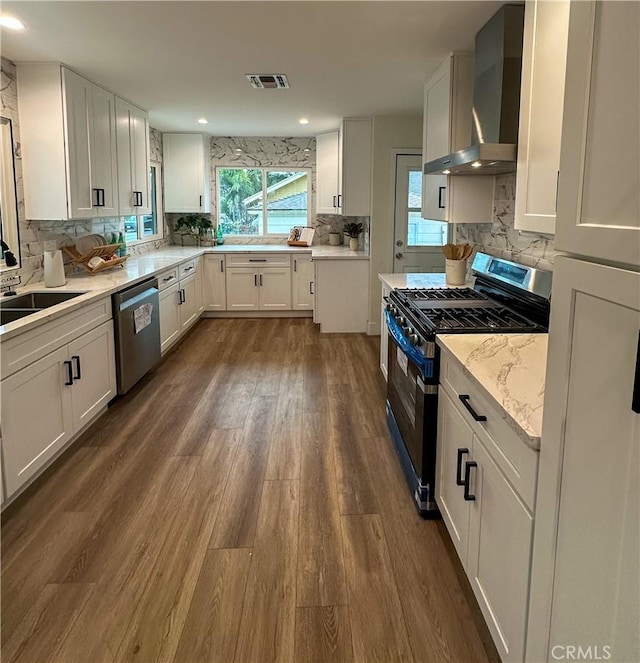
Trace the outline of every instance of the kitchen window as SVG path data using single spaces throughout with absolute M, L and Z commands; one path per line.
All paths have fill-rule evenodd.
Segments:
M 218 213 L 218 223 L 224 235 L 259 236 L 275 235 L 279 236 L 288 235 L 292 226 L 307 226 L 309 222 L 309 203 L 311 195 L 311 169 L 273 168 L 235 168 L 219 167 L 215 170 L 217 175 Z
M 162 202 L 162 179 L 161 164 L 158 162 L 151 162 L 149 173 L 149 194 L 151 206 L 151 214 L 125 217 L 125 240 L 128 244 L 135 242 L 144 242 L 163 238 L 164 234 L 164 222 Z

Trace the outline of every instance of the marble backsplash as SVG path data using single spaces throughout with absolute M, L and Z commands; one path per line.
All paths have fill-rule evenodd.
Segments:
M 520 231 L 514 228 L 514 216 L 516 181 L 515 173 L 496 177 L 494 196 L 493 221 L 489 224 L 458 224 L 456 228 L 456 242 L 468 242 L 474 246 L 475 250 L 543 269 L 552 270 L 555 255 L 554 236 Z
M 210 146 L 211 152 L 211 212 L 209 216 L 215 225 L 217 220 L 216 167 L 268 167 L 307 168 L 311 169 L 311 192 L 310 209 L 315 211 L 316 173 L 316 142 L 314 138 L 274 137 L 212 137 Z M 368 251 L 369 225 L 369 217 L 344 217 L 337 215 L 317 215 L 312 211 L 310 225 L 315 228 L 314 244 L 328 244 L 331 230 L 342 234 L 345 222 L 359 222 L 363 224 L 364 232 L 360 239 L 361 247 Z M 286 244 L 286 238 L 270 237 L 253 238 L 252 237 L 225 237 L 225 242 L 232 244 Z M 167 214 L 171 227 L 180 214 Z M 183 241 L 182 236 L 175 234 L 173 238 L 174 243 L 179 244 Z

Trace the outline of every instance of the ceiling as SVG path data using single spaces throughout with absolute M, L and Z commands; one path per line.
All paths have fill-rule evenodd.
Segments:
M 163 1 L 19 2 L 2 0 L 2 12 L 19 17 L 28 28 L 21 33 L 2 29 L 0 53 L 12 61 L 59 61 L 150 111 L 150 124 L 162 131 L 205 131 L 213 135 L 311 136 L 337 127 L 341 117 L 422 113 L 422 82 L 452 50 L 473 50 L 474 34 L 503 3 L 490 1 L 303 1 L 168 2 Z M 255 90 L 244 76 L 249 73 L 284 73 L 289 77 L 290 90 Z M 305 127 L 297 122 L 303 116 L 311 121 Z M 201 116 L 209 120 L 208 126 L 196 123 Z

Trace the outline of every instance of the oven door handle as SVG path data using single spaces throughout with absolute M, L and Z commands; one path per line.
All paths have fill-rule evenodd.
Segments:
M 426 369 L 429 360 L 426 360 L 415 347 L 411 345 L 389 311 L 385 311 L 385 318 L 389 332 L 400 349 L 419 370 L 422 375 L 426 374 Z

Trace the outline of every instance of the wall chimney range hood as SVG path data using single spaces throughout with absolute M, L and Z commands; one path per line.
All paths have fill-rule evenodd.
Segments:
M 424 174 L 479 175 L 495 175 L 516 172 L 521 74 L 524 21 L 524 5 L 506 4 L 498 11 L 476 35 L 475 46 L 473 104 L 470 121 L 472 126 L 472 144 L 468 147 L 451 154 L 424 164 Z

